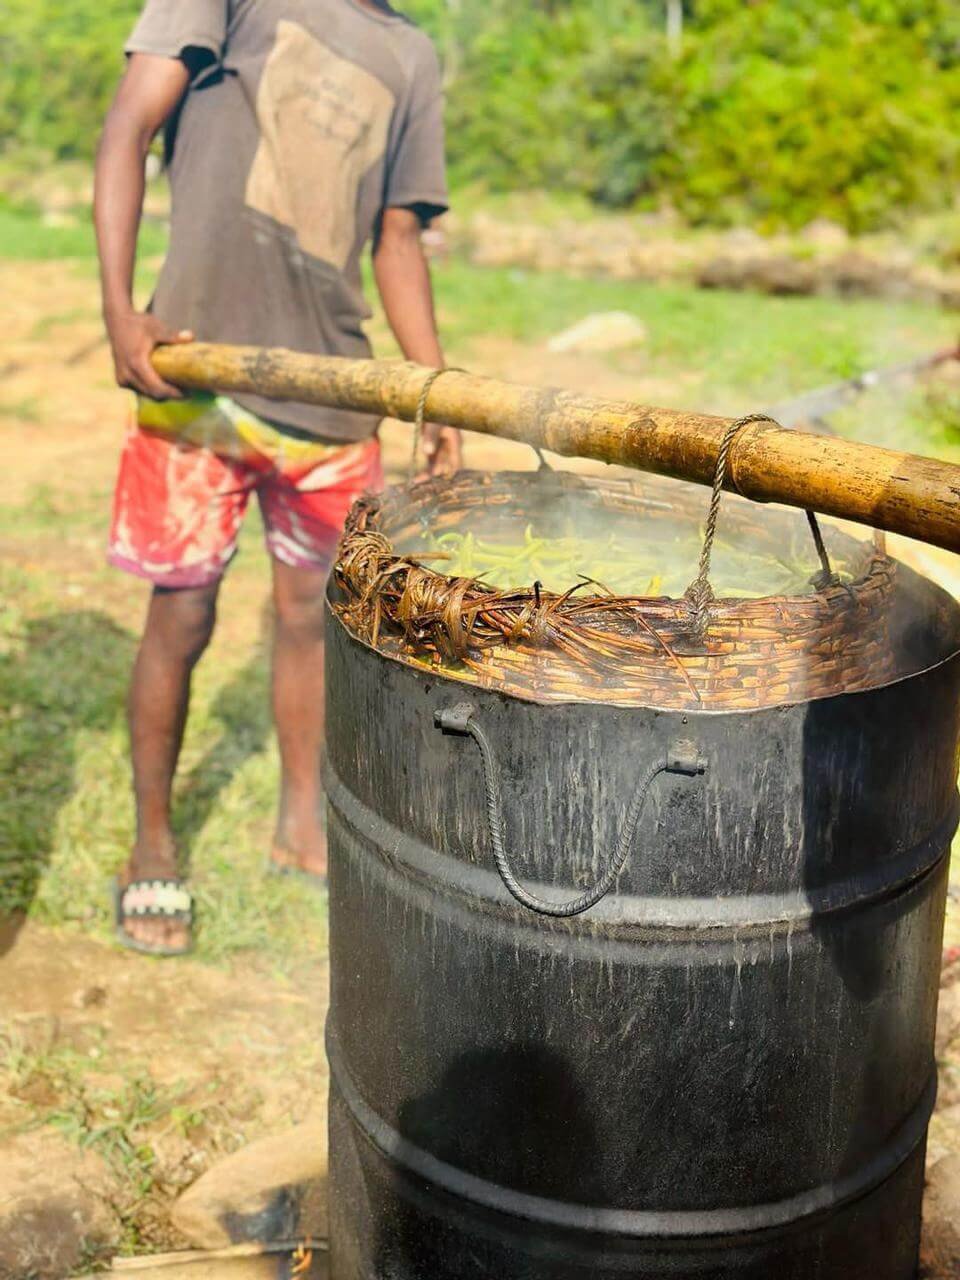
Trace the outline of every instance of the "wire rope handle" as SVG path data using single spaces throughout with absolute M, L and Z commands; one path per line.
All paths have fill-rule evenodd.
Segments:
M 702 643 L 705 639 L 708 617 L 708 607 L 715 597 L 709 581 L 710 565 L 730 452 L 736 437 L 743 428 L 751 424 L 764 422 L 779 426 L 775 419 L 761 413 L 744 416 L 731 423 L 724 435 L 718 452 L 697 576 L 687 589 L 685 594 L 693 609 L 692 628 L 695 638 Z M 839 583 L 839 577 L 833 570 L 817 517 L 812 510 L 807 510 L 806 515 L 821 568 L 810 581 L 819 590 Z
M 652 783 L 662 773 L 669 772 L 692 776 L 704 774 L 708 763 L 699 753 L 695 744 L 687 740 L 677 741 L 658 759 L 650 763 L 639 776 L 614 853 L 601 877 L 594 886 L 573 899 L 563 903 L 547 901 L 527 891 L 512 870 L 505 842 L 500 771 L 489 739 L 475 717 L 474 709 L 469 703 L 462 703 L 436 711 L 435 722 L 443 732 L 473 737 L 481 753 L 489 830 L 497 870 L 505 887 L 522 906 L 544 916 L 566 918 L 582 914 L 596 905 L 609 893 L 623 869 L 631 852 L 640 818 Z
M 412 483 L 417 473 L 420 452 L 425 424 L 428 399 L 434 384 L 443 374 L 451 372 L 466 373 L 465 369 L 455 366 L 446 366 L 429 371 L 422 386 L 415 411 L 411 456 L 408 468 L 408 483 Z M 540 471 L 553 471 L 539 446 L 530 444 L 537 457 Z

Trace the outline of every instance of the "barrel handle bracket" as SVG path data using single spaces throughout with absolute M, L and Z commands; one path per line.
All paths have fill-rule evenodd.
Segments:
M 684 739 L 672 743 L 663 756 L 646 767 L 639 777 L 615 851 L 604 873 L 595 885 L 574 899 L 564 903 L 551 902 L 533 895 L 521 885 L 512 869 L 505 845 L 500 770 L 488 737 L 475 717 L 475 710 L 471 704 L 463 702 L 435 711 L 435 724 L 445 733 L 472 737 L 481 752 L 489 830 L 498 872 L 507 890 L 524 907 L 539 914 L 555 917 L 570 917 L 582 914 L 598 904 L 612 889 L 628 859 L 651 784 L 662 773 L 672 773 L 692 777 L 703 774 L 708 769 L 708 760 L 702 756 L 694 742 Z

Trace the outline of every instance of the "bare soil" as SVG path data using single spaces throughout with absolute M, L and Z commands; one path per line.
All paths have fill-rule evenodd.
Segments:
M 0 944 L 0 979 L 4 990 L 0 1073 L 0 1277 L 62 1276 L 73 1266 L 115 1251 L 159 1251 L 187 1246 L 170 1224 L 171 1202 L 213 1164 L 263 1134 L 280 1133 L 303 1120 L 325 1095 L 327 1074 L 321 1039 L 326 1003 L 326 972 L 313 971 L 301 981 L 277 981 L 249 964 L 232 973 L 184 960 L 174 964 L 153 963 L 81 936 L 32 924 L 16 930 L 12 922 Z M 51 1218 L 43 1233 L 59 1243 L 50 1258 L 26 1272 L 11 1264 L 23 1247 L 23 1220 L 38 1205 L 64 1213 L 59 1231 Z M 38 1189 L 23 1186 L 24 1147 L 33 1151 L 31 1167 L 43 1173 Z M 138 1150 L 149 1150 L 149 1160 L 140 1161 Z

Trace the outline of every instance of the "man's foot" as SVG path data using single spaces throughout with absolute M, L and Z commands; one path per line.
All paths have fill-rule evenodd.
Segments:
M 324 819 L 312 816 L 294 823 L 289 817 L 282 817 L 278 824 L 270 859 L 271 869 L 281 873 L 299 873 L 324 882 L 327 876 L 327 839 Z
M 188 951 L 192 943 L 191 922 L 179 915 L 169 919 L 161 915 L 137 915 L 128 910 L 119 910 L 117 928 L 136 948 L 160 954 L 172 952 L 181 953 Z M 172 841 L 155 848 L 136 847 L 129 862 L 117 878 L 118 896 L 122 909 L 125 905 L 123 891 L 132 884 L 155 881 L 180 881 L 176 850 Z

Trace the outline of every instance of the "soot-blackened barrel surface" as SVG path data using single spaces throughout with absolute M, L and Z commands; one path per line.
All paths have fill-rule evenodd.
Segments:
M 685 713 L 587 703 L 545 707 L 464 684 L 378 654 L 351 637 L 331 612 L 327 646 L 331 873 L 331 1224 L 333 1280 L 580 1280 L 585 1277 L 906 1280 L 915 1273 L 925 1133 L 936 1087 L 932 1048 L 949 843 L 955 826 L 959 665 L 953 657 L 891 686 L 790 707 L 731 713 Z M 638 772 L 681 739 L 691 739 L 709 764 L 703 777 L 663 774 L 653 783 L 631 856 L 614 894 L 586 915 L 555 921 L 531 913 L 509 897 L 493 865 L 479 752 L 469 738 L 439 732 L 434 714 L 466 699 L 493 745 L 503 774 L 506 837 L 522 879 L 558 901 L 595 879 L 614 846 Z

